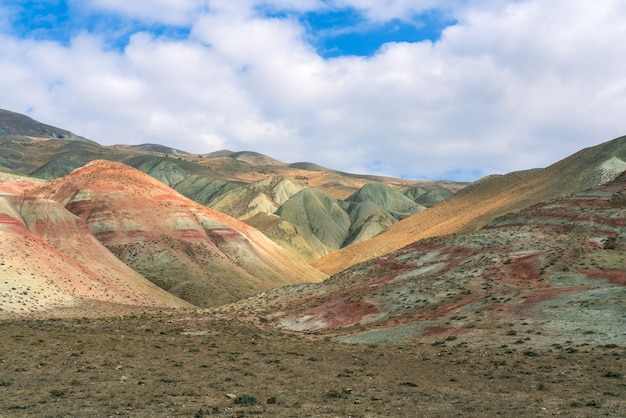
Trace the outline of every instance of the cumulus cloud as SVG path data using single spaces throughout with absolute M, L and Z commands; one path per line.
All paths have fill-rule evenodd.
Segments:
M 129 1 L 127 0 L 71 0 L 74 7 L 90 12 L 111 12 L 134 19 L 150 22 L 175 25 L 185 25 L 192 22 L 197 14 L 208 11 L 208 0 L 148 0 Z
M 626 112 L 626 26 L 626 6 L 617 0 L 596 4 L 560 0 L 547 3 L 538 0 L 465 2 L 340 0 L 186 1 L 133 2 L 114 0 L 90 0 L 81 6 L 82 13 L 111 12 L 132 20 L 187 27 L 188 35 L 176 38 L 144 28 L 136 30 L 120 48 L 112 48 L 106 32 L 81 31 L 67 43 L 31 39 L 4 31 L 0 56 L 0 106 L 70 130 L 104 144 L 156 142 L 197 153 L 223 149 L 259 151 L 288 162 L 311 161 L 341 170 L 411 177 L 470 179 L 496 172 L 506 172 L 550 164 L 582 148 L 624 134 L 623 117 Z M 309 34 L 297 14 L 302 12 L 352 6 L 373 21 L 409 18 L 440 6 L 457 22 L 444 30 L 438 41 L 385 43 L 372 57 L 344 56 L 324 60 L 310 43 Z M 285 14 L 265 13 L 268 8 Z

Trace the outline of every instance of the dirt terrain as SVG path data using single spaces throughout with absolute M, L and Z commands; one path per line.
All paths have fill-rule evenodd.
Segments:
M 231 318 L 211 316 L 191 311 L 163 312 L 120 311 L 109 318 L 3 319 L 0 325 L 0 417 L 83 417 L 88 416 L 167 417 L 219 416 L 230 417 L 344 417 L 559 416 L 578 417 L 626 415 L 626 381 L 624 377 L 626 350 L 623 346 L 568 343 L 535 348 L 523 344 L 505 343 L 488 348 L 458 342 L 453 338 L 446 338 L 431 344 L 344 344 L 325 339 L 317 340 L 271 330 L 264 330 Z

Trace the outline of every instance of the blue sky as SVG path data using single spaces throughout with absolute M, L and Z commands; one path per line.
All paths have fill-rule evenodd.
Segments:
M 361 56 L 373 56 L 383 44 L 390 42 L 405 42 L 436 41 L 441 35 L 442 30 L 456 23 L 435 10 L 428 10 L 418 15 L 412 15 L 407 18 L 394 18 L 383 21 L 372 21 L 360 10 L 354 7 L 333 7 L 299 13 L 289 9 L 279 10 L 263 7 L 256 7 L 255 12 L 264 17 L 281 19 L 296 18 L 306 30 L 306 38 L 321 57 L 328 58 L 350 55 Z M 168 24 L 156 21 L 139 19 L 117 13 L 99 11 L 81 7 L 79 3 L 63 0 L 32 0 L 22 1 L 10 0 L 6 2 L 9 10 L 11 23 L 8 29 L 10 34 L 23 38 L 54 41 L 65 45 L 82 32 L 86 32 L 104 35 L 112 46 L 123 49 L 127 45 L 130 35 L 139 32 L 148 32 L 158 36 L 174 37 L 179 39 L 189 36 L 189 26 L 185 24 Z
M 339 170 L 410 178 L 472 180 L 488 174 L 545 166 L 583 148 L 625 134 L 626 90 L 626 8 L 621 1 L 586 2 L 523 0 L 484 0 L 477 2 L 446 0 L 180 0 L 104 0 L 28 1 L 0 0 L 0 108 L 26 113 L 43 122 L 59 126 L 104 144 L 153 142 L 201 154 L 221 149 L 258 151 L 287 162 L 310 161 Z
M 454 20 L 448 20 L 435 10 L 425 12 L 420 15 L 412 16 L 407 20 L 396 18 L 384 21 L 370 22 L 362 12 L 354 8 L 342 8 L 342 9 L 318 11 L 305 13 L 298 17 L 310 36 L 310 41 L 321 57 L 328 58 L 348 55 L 365 56 L 373 56 L 383 44 L 390 42 L 404 42 L 437 41 L 445 28 L 454 24 Z

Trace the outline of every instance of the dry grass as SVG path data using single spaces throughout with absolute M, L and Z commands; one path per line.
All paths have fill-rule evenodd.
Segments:
M 622 346 L 578 346 L 574 343 L 541 349 L 515 347 L 479 348 L 448 341 L 444 344 L 348 345 L 326 340 L 311 341 L 292 335 L 258 329 L 231 319 L 213 319 L 197 314 L 143 314 L 98 319 L 5 320 L 0 325 L 0 416 L 205 416 L 330 417 L 494 416 L 498 414 L 512 416 L 624 416 L 626 412 L 626 381 L 623 377 L 625 350 Z

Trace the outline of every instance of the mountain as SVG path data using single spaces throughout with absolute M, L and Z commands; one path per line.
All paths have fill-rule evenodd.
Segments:
M 313 262 L 313 266 L 329 274 L 333 274 L 353 265 L 388 253 L 425 238 L 476 231 L 497 217 L 512 211 L 519 210 L 543 201 L 578 192 L 610 181 L 626 169 L 626 136 L 599 145 L 582 150 L 544 169 L 537 169 L 492 176 L 482 179 L 465 188 L 433 207 L 394 224 L 384 232 L 370 240 L 349 246 Z
M 58 202 L 85 222 L 91 233 L 114 254 L 137 272 L 167 291 L 197 306 L 207 307 L 234 301 L 267 289 L 293 283 L 323 280 L 325 276 L 310 267 L 295 255 L 279 247 L 255 229 L 235 219 L 189 200 L 161 182 L 140 171 L 120 163 L 102 160 L 95 160 L 65 177 L 51 181 L 33 189 L 29 192 Z
M 21 314 L 83 308 L 94 301 L 166 308 L 198 306 L 210 308 L 206 312 L 270 327 L 353 343 L 416 342 L 459 347 L 471 341 L 486 345 L 542 346 L 575 340 L 583 344 L 626 344 L 626 172 L 626 136 L 581 151 L 548 167 L 486 177 L 460 190 L 438 184 L 356 176 L 301 162 L 292 167 L 256 153 L 223 151 L 198 156 L 156 145 L 102 147 L 95 143 L 52 138 L 44 141 L 0 135 L 3 167 L 0 184 L 0 222 L 3 313 Z M 55 175 L 69 169 L 69 174 L 49 180 L 21 176 L 23 172 Z M 324 255 L 310 264 L 334 275 L 328 278 L 305 262 Z M 416 202 L 433 203 L 440 195 L 446 199 L 426 209 Z M 244 222 L 222 212 L 231 212 Z
M 574 340 L 581 344 L 626 344 L 626 175 L 624 171 L 611 182 L 573 194 L 542 202 L 497 218 L 475 231 L 420 240 L 401 249 L 341 271 L 321 284 L 295 286 L 269 291 L 229 307 L 242 315 L 251 315 L 258 321 L 284 329 L 335 338 L 350 343 L 420 342 L 461 347 L 468 341 L 489 346 L 553 346 Z
M 53 315 L 60 310 L 81 307 L 88 310 L 84 305 L 91 301 L 101 301 L 120 304 L 170 308 L 192 306 L 156 286 L 127 266 L 114 256 L 96 240 L 82 220 L 72 214 L 56 201 L 44 198 L 29 192 L 34 188 L 41 187 L 41 182 L 16 176 L 0 175 L 0 282 L 0 314 L 40 314 L 49 312 Z
M 91 142 L 85 138 L 76 135 L 69 131 L 38 122 L 27 116 L 6 110 L 0 109 L 0 136 L 5 137 L 10 137 L 21 140 L 42 141 L 50 139 L 61 139 L 77 141 Z
M 262 214 L 254 225 L 284 248 L 301 253 L 307 260 L 314 260 L 336 249 L 371 237 L 383 231 L 405 215 L 389 212 L 396 209 L 382 206 L 394 200 L 404 199 L 403 206 L 420 209 L 423 207 L 413 202 L 416 187 L 431 197 L 426 206 L 442 199 L 462 188 L 465 184 L 441 181 L 412 181 L 339 172 L 309 163 L 286 164 L 267 156 L 249 151 L 235 152 L 224 150 L 203 154 L 194 154 L 157 144 L 101 146 L 95 142 L 85 140 L 67 131 L 45 125 L 17 113 L 2 111 L 3 117 L 0 121 L 0 170 L 47 179 L 62 177 L 92 161 L 100 159 L 121 162 L 149 174 L 192 200 L 246 222 L 257 214 Z M 283 218 L 281 223 L 269 222 L 267 215 L 278 214 L 278 208 L 305 188 L 314 189 L 333 197 L 342 208 L 351 223 L 342 241 L 329 247 L 321 243 L 309 224 L 288 225 L 291 221 Z M 361 208 L 353 214 L 350 208 L 355 205 L 341 203 L 345 199 L 360 193 L 375 207 Z M 33 140 L 35 134 L 46 139 Z M 388 197 L 391 192 L 395 194 L 392 200 Z

